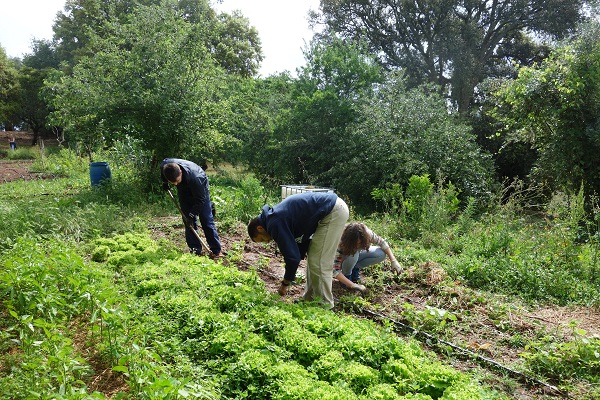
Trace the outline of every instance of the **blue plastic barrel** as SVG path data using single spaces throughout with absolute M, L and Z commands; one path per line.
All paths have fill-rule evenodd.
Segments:
M 90 178 L 92 187 L 97 186 L 104 184 L 109 183 L 112 176 L 110 168 L 108 162 L 91 162 L 90 165 Z

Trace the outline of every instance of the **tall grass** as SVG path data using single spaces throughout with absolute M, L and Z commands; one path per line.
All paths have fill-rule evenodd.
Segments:
M 461 212 L 457 212 L 455 195 L 451 187 L 434 187 L 422 177 L 413 179 L 406 192 L 395 195 L 396 210 L 385 215 L 385 220 L 373 218 L 373 224 L 384 233 L 390 236 L 397 248 L 396 252 L 408 263 L 419 263 L 433 261 L 444 267 L 453 279 L 462 281 L 474 288 L 518 296 L 526 300 L 562 304 L 600 305 L 600 208 L 597 203 L 593 204 L 591 214 L 584 209 L 584 192 L 569 195 L 556 193 L 553 200 L 540 212 L 533 214 L 526 212 L 518 193 L 484 213 L 477 213 L 473 203 L 468 203 Z

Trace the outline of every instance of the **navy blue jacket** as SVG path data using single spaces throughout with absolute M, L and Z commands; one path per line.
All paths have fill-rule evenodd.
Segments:
M 289 196 L 280 203 L 272 207 L 267 205 L 263 207 L 263 211 L 258 217 L 260 223 L 271 237 L 277 244 L 285 262 L 285 272 L 284 279 L 290 281 L 294 280 L 299 263 L 305 256 L 309 246 L 311 237 L 315 233 L 319 221 L 329 214 L 333 209 L 338 197 L 335 193 L 311 192 L 307 192 Z
M 208 179 L 203 169 L 193 162 L 181 159 L 173 158 L 165 158 L 161 163 L 161 176 L 164 182 L 168 181 L 162 174 L 162 167 L 168 163 L 176 163 L 181 167 L 182 173 L 182 182 L 177 187 L 179 202 L 185 214 L 192 213 L 195 215 L 200 215 L 203 209 L 203 205 L 210 200 L 209 193 L 209 186 Z

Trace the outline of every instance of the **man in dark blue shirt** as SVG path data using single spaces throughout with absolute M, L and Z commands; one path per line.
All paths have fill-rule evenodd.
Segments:
M 190 161 L 173 158 L 167 158 L 162 161 L 160 168 L 164 187 L 168 190 L 168 183 L 174 184 L 177 188 L 180 207 L 183 214 L 183 218 L 187 218 L 192 228 L 197 230 L 199 220 L 213 257 L 220 257 L 222 250 L 215 224 L 210 199 L 208 178 L 201 167 Z M 193 253 L 200 255 L 202 250 L 201 242 L 184 221 L 186 228 L 185 235 L 187 243 Z
M 289 286 L 295 279 L 296 271 L 301 260 L 307 255 L 307 263 L 306 286 L 304 296 L 304 300 L 314 300 L 319 299 L 330 308 L 334 306 L 332 291 L 332 268 L 337 247 L 346 222 L 349 216 L 348 208 L 345 202 L 334 193 L 306 192 L 287 197 L 280 203 L 272 207 L 264 205 L 262 213 L 248 223 L 248 233 L 251 239 L 256 242 L 267 242 L 274 240 L 277 244 L 285 262 L 285 273 L 284 278 L 278 291 L 280 295 L 285 295 Z

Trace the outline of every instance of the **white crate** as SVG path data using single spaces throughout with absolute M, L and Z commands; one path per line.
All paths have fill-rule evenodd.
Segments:
M 289 196 L 295 194 L 307 192 L 328 192 L 333 193 L 334 189 L 330 188 L 307 185 L 298 184 L 296 185 L 281 185 L 282 190 L 281 195 L 283 200 L 284 199 Z

